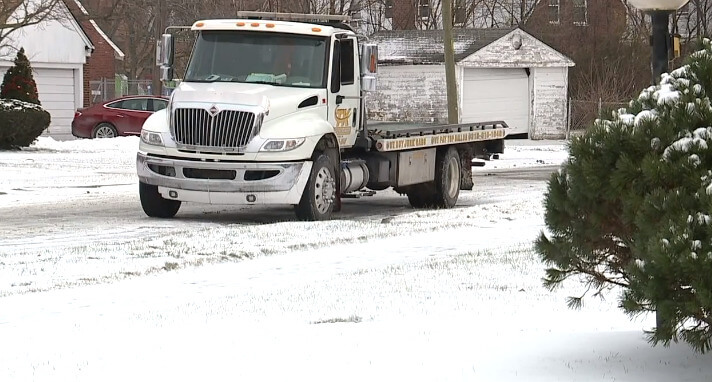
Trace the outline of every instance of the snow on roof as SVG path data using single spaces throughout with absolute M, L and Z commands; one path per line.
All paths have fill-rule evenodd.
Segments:
M 125 55 L 121 49 L 112 41 L 98 25 L 94 20 L 89 17 L 90 16 L 88 12 L 85 7 L 81 4 L 80 0 L 72 0 L 84 17 L 91 25 L 101 37 L 103 39 L 110 45 L 115 52 L 115 57 L 120 60 L 124 59 Z M 76 20 L 77 16 L 72 11 L 72 7 L 67 6 Z
M 125 55 L 121 49 L 111 40 L 97 24 L 93 19 L 89 20 L 91 24 L 103 39 L 112 47 L 116 54 L 115 55 L 117 59 L 122 60 L 124 59 Z
M 569 58 L 520 28 L 517 28 L 493 42 L 475 52 L 461 61 L 461 65 L 467 67 L 483 67 L 520 68 L 543 67 L 572 67 L 576 64 Z
M 379 63 L 408 63 L 417 64 L 444 63 L 443 30 L 398 30 L 396 31 L 381 31 L 370 36 L 370 42 L 377 44 L 379 48 Z M 488 28 L 486 29 L 457 29 L 453 31 L 455 58 L 456 63 L 485 46 L 509 33 L 514 28 Z
M 87 11 L 80 2 L 79 0 L 74 0 L 74 1 L 80 10 L 85 16 L 89 16 L 89 13 Z

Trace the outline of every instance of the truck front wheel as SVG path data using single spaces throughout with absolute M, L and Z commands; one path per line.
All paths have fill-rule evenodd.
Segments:
M 308 221 L 328 220 L 331 216 L 337 195 L 334 165 L 327 155 L 321 154 L 314 162 L 309 179 L 301 198 L 299 204 L 295 206 L 295 212 L 298 219 Z
M 181 205 L 181 201 L 167 199 L 163 198 L 159 192 L 157 186 L 139 182 L 139 194 L 142 207 L 146 215 L 150 217 L 167 218 L 173 217 L 178 211 Z

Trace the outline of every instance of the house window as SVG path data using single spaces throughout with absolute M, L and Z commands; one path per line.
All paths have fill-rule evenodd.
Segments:
M 466 21 L 466 10 L 465 5 L 463 0 L 458 0 L 455 5 L 454 16 L 454 21 L 455 25 L 464 25 Z
M 549 4 L 549 22 L 553 24 L 558 24 L 560 21 L 560 0 L 548 0 Z
M 388 18 L 393 18 L 394 12 L 394 4 L 393 0 L 386 0 L 385 3 L 385 17 Z
M 587 19 L 587 0 L 573 0 L 573 21 L 575 25 L 583 26 L 587 25 L 588 20 Z
M 428 18 L 430 15 L 430 1 L 428 0 L 420 0 L 419 2 L 418 13 L 419 17 L 424 18 Z

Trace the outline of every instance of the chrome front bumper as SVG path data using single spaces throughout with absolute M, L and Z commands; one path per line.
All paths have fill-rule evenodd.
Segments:
M 309 161 L 301 162 L 274 163 L 224 162 L 171 159 L 152 156 L 140 151 L 137 155 L 137 171 L 140 182 L 157 186 L 163 198 L 191 202 L 247 205 L 254 204 L 298 204 L 310 174 L 313 162 Z

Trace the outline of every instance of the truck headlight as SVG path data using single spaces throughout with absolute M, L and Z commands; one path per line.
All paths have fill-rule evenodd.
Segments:
M 164 146 L 164 143 L 163 143 L 161 134 L 159 133 L 142 130 L 141 133 L 141 140 L 145 143 L 151 145 Z
M 271 140 L 267 141 L 262 147 L 260 151 L 273 151 L 271 152 L 280 151 L 289 151 L 297 148 L 305 142 L 305 138 L 299 138 L 295 139 Z

